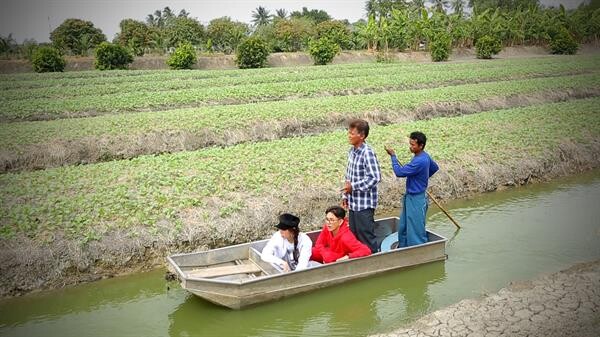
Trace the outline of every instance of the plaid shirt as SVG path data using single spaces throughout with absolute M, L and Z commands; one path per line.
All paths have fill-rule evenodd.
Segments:
M 353 147 L 349 150 L 348 157 L 348 163 L 345 176 L 346 181 L 350 181 L 352 187 L 352 191 L 350 195 L 344 195 L 348 200 L 349 209 L 353 211 L 360 211 L 371 208 L 375 209 L 378 201 L 377 184 L 381 181 L 380 167 L 373 149 L 364 142 L 357 150 Z

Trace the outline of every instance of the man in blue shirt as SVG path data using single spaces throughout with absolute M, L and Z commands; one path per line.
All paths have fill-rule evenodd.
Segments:
M 379 251 L 374 231 L 375 226 L 374 213 L 378 200 L 377 185 L 381 179 L 379 164 L 374 151 L 365 141 L 369 133 L 369 123 L 363 120 L 357 119 L 349 123 L 348 132 L 348 136 L 349 142 L 352 146 L 348 153 L 348 160 L 345 178 L 345 185 L 342 190 L 343 194 L 343 200 L 342 204 L 344 208 L 349 208 L 349 225 L 350 229 L 360 241 L 370 247 L 372 254 Z
M 403 166 L 399 163 L 394 150 L 386 146 L 385 150 L 391 157 L 392 166 L 396 177 L 406 177 L 406 192 L 403 199 L 403 207 L 399 222 L 398 237 L 399 247 L 405 247 L 425 243 L 428 241 L 427 234 L 425 228 L 426 215 L 428 207 L 426 196 L 426 190 L 428 186 L 428 181 L 431 176 L 439 170 L 438 166 L 424 150 L 426 143 L 426 136 L 422 133 L 417 131 L 410 134 L 409 139 L 409 149 L 414 155 L 411 161 L 407 164 Z

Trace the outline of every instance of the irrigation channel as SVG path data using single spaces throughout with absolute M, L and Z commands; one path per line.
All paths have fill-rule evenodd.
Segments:
M 600 169 L 573 177 L 481 195 L 469 200 L 456 201 L 445 205 L 464 228 L 458 231 L 433 204 L 430 208 L 429 228 L 450 238 L 447 247 L 448 260 L 420 266 L 303 295 L 238 311 L 221 308 L 188 294 L 176 283 L 164 281 L 164 270 L 105 280 L 72 288 L 38 293 L 0 301 L 0 336 L 298 336 L 356 336 L 389 331 L 420 317 L 424 314 L 468 298 L 475 298 L 496 291 L 514 281 L 535 278 L 541 274 L 556 272 L 578 262 L 600 259 Z

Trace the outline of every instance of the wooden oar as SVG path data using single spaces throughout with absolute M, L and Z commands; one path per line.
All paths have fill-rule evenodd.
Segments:
M 461 227 L 448 212 L 445 208 L 441 206 L 438 202 L 432 195 L 429 191 L 426 191 L 429 197 L 443 212 L 453 223 L 459 230 Z

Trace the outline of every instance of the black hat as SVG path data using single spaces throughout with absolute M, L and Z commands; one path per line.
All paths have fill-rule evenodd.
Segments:
M 274 226 L 280 229 L 285 230 L 299 226 L 300 219 L 298 217 L 288 213 L 284 213 L 279 216 L 279 223 Z

